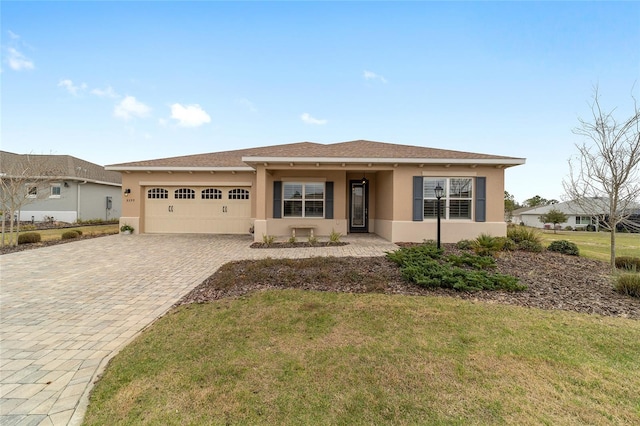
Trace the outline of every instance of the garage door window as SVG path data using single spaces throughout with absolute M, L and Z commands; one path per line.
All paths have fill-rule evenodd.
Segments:
M 231 190 L 230 190 L 228 195 L 229 199 L 234 200 L 248 200 L 249 198 L 249 191 L 244 189 L 233 189 Z
M 213 188 L 210 188 L 202 190 L 201 195 L 202 199 L 213 200 L 218 200 L 222 199 L 222 191 L 218 189 Z
M 152 188 L 148 190 L 147 195 L 149 199 L 167 199 L 168 197 L 168 192 L 166 189 L 162 188 Z
M 175 195 L 175 199 L 195 199 L 195 192 L 193 189 L 185 188 L 181 188 L 176 190 L 175 189 L 174 197 Z

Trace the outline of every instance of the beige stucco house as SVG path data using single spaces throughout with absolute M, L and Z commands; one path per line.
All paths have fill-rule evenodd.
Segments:
M 123 212 L 121 223 L 131 224 L 140 233 L 206 233 L 243 234 L 254 232 L 254 241 L 262 241 L 264 235 L 286 238 L 296 232 L 297 238 L 313 234 L 320 237 L 329 235 L 333 231 L 341 233 L 374 233 L 393 242 L 418 242 L 436 238 L 436 201 L 434 189 L 438 184 L 445 189 L 441 204 L 441 233 L 443 242 L 455 242 L 476 237 L 481 233 L 503 235 L 507 232 L 504 220 L 504 169 L 525 163 L 526 159 L 359 140 L 332 144 L 306 142 L 110 165 L 105 169 L 122 172 Z

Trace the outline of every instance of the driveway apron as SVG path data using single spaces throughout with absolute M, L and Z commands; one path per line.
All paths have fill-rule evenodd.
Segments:
M 94 381 L 114 355 L 183 296 L 227 262 L 233 260 L 266 258 L 302 258 L 316 256 L 380 256 L 398 246 L 371 235 L 352 235 L 342 239 L 350 244 L 344 246 L 295 249 L 250 249 L 252 238 L 248 236 L 204 235 L 114 235 L 9 254 L 0 256 L 0 425 L 80 425 L 88 403 L 88 395 Z

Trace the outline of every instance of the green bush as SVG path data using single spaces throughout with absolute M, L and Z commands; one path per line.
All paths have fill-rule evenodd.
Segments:
M 473 249 L 475 253 L 481 256 L 493 256 L 497 254 L 497 252 L 501 251 L 504 245 L 504 241 L 502 239 L 486 234 L 482 234 L 476 238 L 473 243 Z
M 18 239 L 18 244 L 26 244 L 37 243 L 41 241 L 41 234 L 34 232 L 29 232 L 25 233 L 19 234 Z
M 541 243 L 528 240 L 524 240 L 518 243 L 517 242 L 517 246 L 518 250 L 533 252 L 534 252 L 538 253 L 543 251 L 543 247 Z
M 507 237 L 496 237 L 496 239 L 500 240 L 502 245 L 502 250 L 505 251 L 513 251 L 517 249 L 517 245 L 514 241 Z
M 61 237 L 62 240 L 73 239 L 77 238 L 80 236 L 78 232 L 74 230 L 70 230 L 72 231 L 67 231 L 62 234 Z
M 539 232 L 533 228 L 529 228 L 524 226 L 517 226 L 515 227 L 508 227 L 507 232 L 507 237 L 513 241 L 519 246 L 521 242 L 528 241 L 541 244 L 541 238 Z
M 573 231 L 573 228 L 571 226 L 567 226 L 563 229 L 566 231 Z
M 464 250 L 469 250 L 473 248 L 473 241 L 466 239 L 465 240 L 461 240 L 456 243 L 456 247 L 459 249 Z
M 401 248 L 394 252 L 387 253 L 388 258 L 400 265 L 402 277 L 406 280 L 425 287 L 434 287 L 449 288 L 461 291 L 491 290 L 500 289 L 510 291 L 524 290 L 526 287 L 518 283 L 518 278 L 500 274 L 491 274 L 482 269 L 494 266 L 495 262 L 494 258 L 478 256 L 466 253 L 461 256 L 451 255 L 443 258 L 443 251 L 429 244 L 424 244 L 419 246 Z M 455 265 L 467 265 L 466 269 Z
M 75 229 L 72 231 L 76 231 L 74 232 L 78 233 L 79 236 L 82 236 L 83 235 L 83 231 L 79 229 Z
M 20 228 L 21 231 L 34 231 L 38 228 L 35 225 L 31 224 L 24 224 L 26 225 L 21 225 Z
M 558 240 L 550 243 L 547 249 L 549 251 L 558 252 L 569 255 L 579 256 L 579 250 L 578 246 L 574 243 L 566 240 Z
M 616 268 L 620 269 L 633 271 L 640 272 L 640 258 L 638 257 L 625 256 L 615 257 L 615 264 Z
M 622 274 L 616 279 L 615 289 L 620 293 L 634 297 L 640 297 L 640 274 Z

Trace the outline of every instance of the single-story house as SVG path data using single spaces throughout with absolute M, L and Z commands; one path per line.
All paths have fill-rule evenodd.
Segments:
M 569 201 L 541 206 L 524 208 L 513 211 L 513 222 L 523 224 L 527 226 L 539 228 L 552 228 L 554 224 L 546 223 L 542 223 L 539 218 L 550 211 L 555 210 L 562 212 L 567 216 L 567 221 L 556 226 L 559 228 L 565 228 L 569 226 L 573 229 L 580 230 L 592 226 L 596 229 L 600 227 L 600 221 L 605 219 L 608 215 L 609 207 L 608 200 L 603 198 L 585 198 L 584 202 Z M 637 204 L 633 204 L 629 213 L 629 223 L 627 223 L 632 229 L 640 227 L 640 212 Z
M 102 219 L 106 220 L 119 218 L 121 214 L 121 176 L 118 172 L 106 171 L 104 167 L 69 155 L 50 155 L 16 154 L 0 150 L 0 179 L 14 179 L 24 186 L 24 196 L 33 199 L 23 205 L 19 213 L 19 221 L 59 221 L 72 223 L 78 220 Z M 39 176 L 32 176 L 35 172 Z
M 525 163 L 526 159 L 359 140 L 332 144 L 306 142 L 108 165 L 106 170 L 122 172 L 123 196 L 123 214 L 120 222 L 132 225 L 138 233 L 218 233 L 239 234 L 253 232 L 255 241 L 262 241 L 263 236 L 287 237 L 297 232 L 296 236 L 327 236 L 333 231 L 341 233 L 374 233 L 390 241 L 420 242 L 436 238 L 437 204 L 434 190 L 439 184 L 444 190 L 441 205 L 441 233 L 443 242 L 453 242 L 476 237 L 480 234 L 505 235 L 504 207 L 504 169 Z

